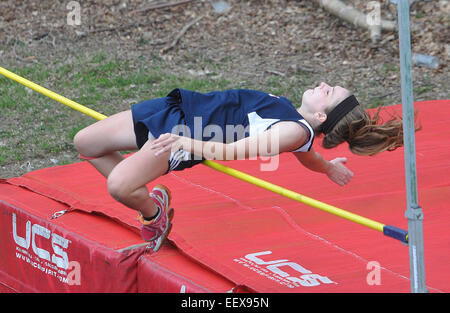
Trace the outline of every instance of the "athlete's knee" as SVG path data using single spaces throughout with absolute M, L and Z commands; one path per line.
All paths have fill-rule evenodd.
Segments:
M 86 130 L 85 129 L 81 129 L 74 137 L 73 142 L 75 147 L 80 154 L 85 155 L 88 149 L 87 138 Z
M 91 136 L 90 131 L 86 128 L 85 128 L 81 130 L 74 136 L 73 142 L 76 149 L 82 156 L 87 157 L 97 157 L 101 156 L 101 154 L 99 150 L 100 143 L 94 143 Z
M 108 177 L 107 182 L 107 187 L 110 194 L 114 199 L 120 202 L 122 202 L 127 198 L 129 197 L 132 191 L 127 188 L 128 185 L 125 179 L 119 175 L 115 174 L 114 169 Z

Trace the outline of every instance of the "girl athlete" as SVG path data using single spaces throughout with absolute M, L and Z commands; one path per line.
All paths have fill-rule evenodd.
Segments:
M 398 117 L 383 123 L 379 122 L 378 113 L 370 117 L 349 90 L 338 86 L 332 87 L 324 83 L 303 93 L 301 106 L 297 109 L 285 98 L 254 90 L 232 90 L 204 93 L 176 89 L 169 93 L 167 97 L 146 101 L 133 105 L 130 110 L 118 113 L 87 127 L 76 134 L 74 144 L 81 157 L 87 159 L 107 180 L 108 189 L 112 197 L 126 206 L 139 212 L 139 219 L 142 224 L 141 233 L 143 239 L 150 242 L 151 247 L 156 253 L 170 232 L 173 211 L 170 207 L 171 194 L 167 187 L 157 184 L 150 194 L 145 185 L 172 170 L 182 170 L 195 165 L 205 160 L 232 160 L 251 157 L 251 151 L 255 152 L 255 156 L 270 156 L 285 152 L 292 152 L 301 164 L 313 171 L 326 174 L 332 181 L 340 185 L 346 185 L 354 175 L 345 165 L 347 158 L 338 158 L 327 161 L 311 147 L 316 134 L 324 134 L 323 147 L 332 148 L 346 141 L 352 153 L 360 155 L 373 155 L 386 150 L 391 151 L 403 145 L 402 121 Z M 119 154 L 120 150 L 139 150 L 127 158 Z

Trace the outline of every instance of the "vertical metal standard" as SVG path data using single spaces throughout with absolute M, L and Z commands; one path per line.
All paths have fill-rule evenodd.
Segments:
M 409 254 L 410 264 L 411 292 L 416 293 L 422 293 L 427 292 L 425 281 L 424 250 L 423 241 L 423 224 L 422 226 L 423 215 L 422 210 L 418 204 L 417 179 L 416 171 L 415 144 L 415 129 L 413 87 L 412 78 L 412 67 L 411 52 L 409 4 L 408 0 L 399 0 L 397 4 L 398 8 L 398 18 L 401 78 L 403 120 L 404 140 L 405 167 L 407 202 L 407 209 L 404 216 L 408 219 Z

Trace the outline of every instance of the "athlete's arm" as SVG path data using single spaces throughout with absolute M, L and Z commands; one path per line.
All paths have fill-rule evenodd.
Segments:
M 330 161 L 325 160 L 319 153 L 315 152 L 312 147 L 309 152 L 295 152 L 294 154 L 296 157 L 304 166 L 313 171 L 326 174 L 330 179 L 341 186 L 346 184 L 350 181 L 353 176 L 353 172 L 344 165 L 348 159 L 344 158 L 336 158 Z
M 247 137 L 227 145 L 230 152 L 232 152 L 232 159 L 245 159 L 258 156 L 274 156 L 284 152 L 289 152 L 294 150 L 303 144 L 307 139 L 307 135 L 305 129 L 296 122 L 280 122 L 275 124 L 267 130 L 255 136 Z
M 200 156 L 208 160 L 231 160 L 246 159 L 251 157 L 264 156 L 273 156 L 283 152 L 292 151 L 306 141 L 306 132 L 302 126 L 292 122 L 279 122 L 267 130 L 255 136 L 247 137 L 232 143 L 225 144 L 221 142 L 207 141 L 203 141 L 168 133 L 162 135 L 152 143 L 152 149 L 154 149 L 156 155 L 170 151 L 176 151 L 180 148 L 192 154 Z

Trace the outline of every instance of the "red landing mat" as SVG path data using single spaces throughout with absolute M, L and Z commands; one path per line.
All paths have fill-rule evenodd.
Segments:
M 172 191 L 175 211 L 174 226 L 168 242 L 157 254 L 149 255 L 140 237 L 135 213 L 113 200 L 107 192 L 105 179 L 86 162 L 40 170 L 0 182 L 0 291 L 5 292 L 410 292 L 408 247 L 378 232 L 291 200 L 228 176 L 202 165 L 180 172 L 173 172 L 150 184 L 149 188 L 158 183 L 166 184 Z M 403 149 L 373 157 L 359 157 L 349 153 L 346 145 L 327 151 L 320 148 L 320 139 L 316 139 L 315 149 L 328 159 L 340 156 L 348 157 L 348 167 L 356 174 L 351 183 L 343 187 L 334 184 L 323 175 L 312 172 L 301 166 L 291 153 L 266 161 L 247 160 L 220 163 L 297 192 L 388 225 L 407 228 L 404 212 L 406 208 Z M 424 211 L 424 240 L 427 289 L 432 292 L 450 292 L 447 267 L 450 262 L 448 222 L 450 215 L 446 201 L 450 195 L 450 132 L 446 126 L 450 121 L 450 100 L 417 102 L 423 130 L 416 134 L 419 203 Z M 269 162 L 277 168 L 273 171 L 261 171 L 261 166 Z M 400 110 L 399 105 L 389 109 Z

